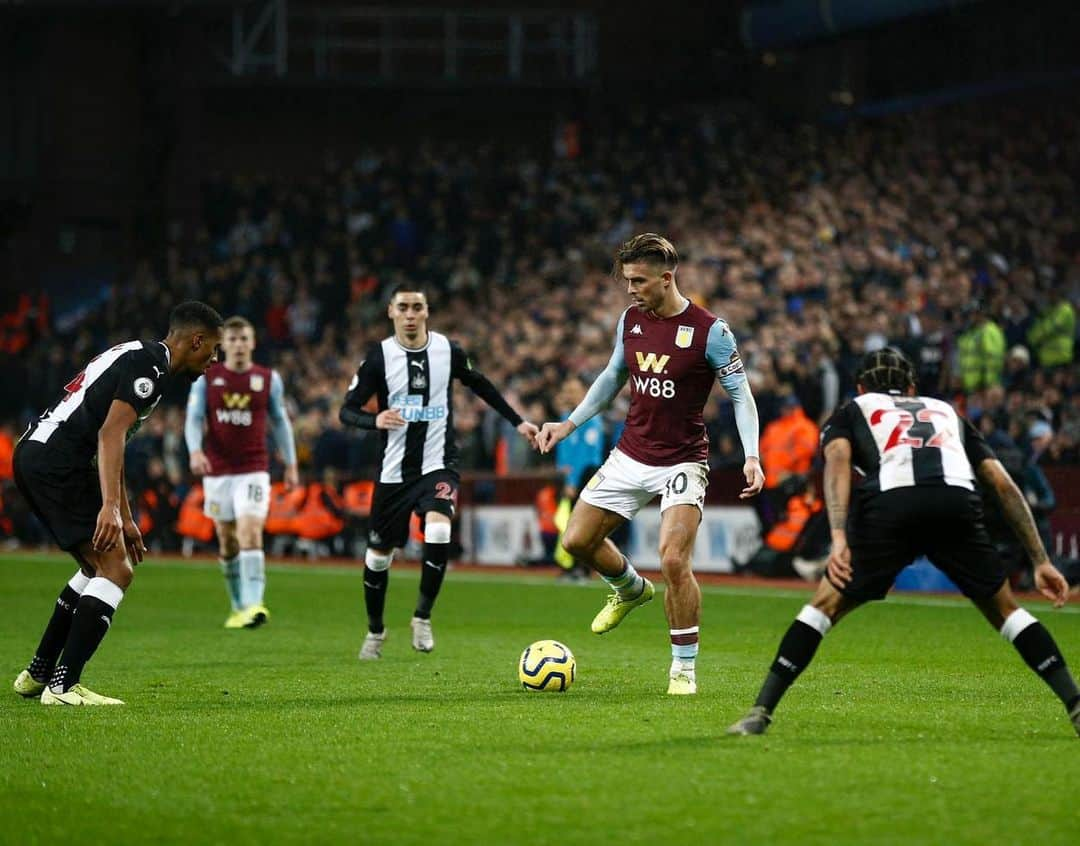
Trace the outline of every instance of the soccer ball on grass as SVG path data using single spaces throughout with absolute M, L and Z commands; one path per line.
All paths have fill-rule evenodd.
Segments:
M 522 654 L 518 664 L 519 679 L 526 690 L 563 692 L 567 690 L 575 679 L 576 669 L 576 661 L 571 651 L 562 643 L 552 640 L 540 640 L 527 647 Z

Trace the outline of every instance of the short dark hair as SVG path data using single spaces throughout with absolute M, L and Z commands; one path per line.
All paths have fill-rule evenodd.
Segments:
M 678 255 L 674 246 L 667 238 L 655 233 L 643 233 L 633 237 L 621 245 L 616 252 L 613 269 L 613 273 L 617 278 L 621 273 L 624 264 L 644 261 L 663 266 L 665 271 L 673 271 L 677 268 L 679 261 Z
M 866 354 L 863 358 L 856 376 L 856 380 L 867 392 L 893 393 L 900 395 L 916 385 L 916 376 L 914 367 L 909 359 L 896 347 L 885 347 Z
M 177 305 L 170 314 L 169 327 L 170 332 L 199 328 L 214 331 L 222 329 L 224 322 L 220 314 L 213 308 L 205 303 L 198 301 L 186 301 Z
M 413 293 L 419 293 L 425 298 L 425 302 L 430 300 L 428 295 L 426 286 L 418 283 L 398 283 L 389 292 L 388 302 L 392 302 L 397 294 L 406 292 Z

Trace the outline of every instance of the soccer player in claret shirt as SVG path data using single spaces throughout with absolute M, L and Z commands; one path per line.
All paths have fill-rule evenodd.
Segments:
M 698 652 L 701 593 L 691 568 L 691 556 L 700 522 L 708 478 L 708 441 L 701 412 L 715 381 L 719 381 L 734 403 L 735 417 L 745 457 L 743 499 L 759 493 L 764 480 L 758 454 L 758 420 L 756 407 L 729 325 L 685 298 L 676 287 L 677 251 L 667 239 L 648 232 L 628 240 L 616 253 L 614 272 L 634 302 L 618 319 L 613 356 L 567 421 L 544 423 L 537 440 L 541 452 L 547 452 L 577 427 L 608 406 L 627 381 L 631 384 L 631 402 L 622 436 L 601 468 L 583 488 L 563 537 L 563 547 L 576 558 L 589 562 L 614 591 L 591 625 L 598 635 L 613 629 L 634 608 L 651 600 L 655 589 L 607 537 L 657 495 L 661 496 L 660 564 L 666 584 L 665 609 L 670 629 L 672 655 L 668 694 L 696 694 L 695 662 Z
M 285 406 L 283 381 L 277 372 L 254 363 L 251 356 L 255 348 L 254 326 L 243 317 L 231 317 L 224 323 L 224 362 L 213 365 L 192 387 L 188 399 L 185 433 L 192 472 L 204 477 L 204 512 L 214 521 L 231 609 L 224 628 L 256 628 L 269 620 L 269 612 L 264 602 L 265 580 L 265 558 L 263 548 L 263 527 L 268 514 L 270 495 L 269 457 L 267 447 L 267 425 L 269 420 L 275 442 L 284 459 L 284 482 L 288 489 L 298 484 L 297 458 L 293 434 Z
M 1068 583 L 1050 562 L 1025 498 L 976 428 L 943 401 L 916 395 L 914 366 L 896 349 L 886 348 L 867 354 L 857 374 L 858 397 L 838 408 L 821 434 L 825 458 L 824 489 L 833 541 L 827 571 L 810 603 L 801 610 L 784 635 L 753 708 L 727 731 L 734 735 L 764 734 L 780 699 L 813 658 L 822 639 L 840 619 L 866 602 L 884 598 L 901 570 L 922 554 L 946 574 L 1063 702 L 1075 729 L 1080 733 L 1080 692 L 1053 637 L 1033 615 L 1017 606 L 1003 564 L 983 525 L 977 480 L 999 501 L 1001 510 L 1033 563 L 1036 587 L 1059 608 L 1068 598 Z M 852 498 L 852 467 L 866 477 Z
M 415 512 L 423 521 L 424 542 L 419 594 L 411 624 L 413 649 L 428 653 L 435 647 L 430 615 L 444 577 L 451 538 L 451 523 L 460 484 L 453 422 L 452 381 L 461 381 L 514 426 L 532 446 L 538 429 L 519 415 L 475 366 L 462 348 L 442 334 L 427 329 L 428 297 L 421 288 L 401 285 L 392 292 L 387 314 L 394 324 L 394 334 L 372 346 L 349 386 L 340 417 L 342 424 L 379 431 L 379 474 L 373 494 L 363 580 L 369 628 L 358 657 L 362 660 L 380 659 L 386 635 L 383 618 L 390 567 L 395 549 L 407 543 L 410 515 Z M 378 410 L 372 414 L 363 407 L 375 396 Z
M 25 697 L 38 696 L 43 704 L 82 705 L 121 705 L 122 701 L 97 694 L 81 684 L 82 671 L 109 630 L 115 611 L 134 577 L 133 569 L 146 552 L 140 532 L 132 516 L 124 481 L 124 449 L 126 441 L 154 410 L 168 381 L 183 376 L 194 379 L 208 368 L 220 345 L 222 320 L 215 310 L 200 302 L 186 302 L 173 309 L 165 341 L 120 343 L 96 357 L 66 385 L 60 400 L 32 423 L 15 448 L 13 465 L 17 487 L 61 548 L 73 556 L 80 567 L 61 592 L 31 663 L 14 681 L 14 690 Z

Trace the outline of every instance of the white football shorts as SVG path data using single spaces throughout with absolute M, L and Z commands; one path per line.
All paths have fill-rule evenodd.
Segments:
M 270 476 L 268 472 L 254 472 L 244 474 L 213 476 L 207 476 L 203 478 L 204 498 L 204 513 L 215 521 L 230 522 L 242 516 L 251 516 L 265 520 L 269 511 L 270 489 Z
M 703 508 L 708 481 L 708 465 L 700 462 L 687 462 L 665 467 L 650 466 L 636 461 L 617 449 L 613 449 L 605 462 L 584 487 L 580 498 L 591 505 L 614 512 L 630 520 L 658 494 L 661 498 L 661 512 L 674 505 L 685 504 Z

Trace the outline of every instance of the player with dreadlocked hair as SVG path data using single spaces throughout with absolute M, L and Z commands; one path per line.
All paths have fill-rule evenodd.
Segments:
M 999 499 L 1000 508 L 1033 563 L 1036 587 L 1059 608 L 1068 596 L 1068 584 L 1048 558 L 1026 501 L 979 432 L 946 402 L 916 395 L 914 368 L 901 352 L 888 347 L 866 354 L 857 374 L 858 396 L 838 409 L 821 434 L 825 458 L 824 489 L 832 536 L 827 572 L 810 604 L 804 606 L 785 634 L 753 708 L 727 732 L 744 736 L 764 733 L 782 696 L 811 661 L 824 635 L 844 616 L 867 601 L 885 598 L 899 572 L 923 554 L 949 577 L 1062 701 L 1075 730 L 1080 734 L 1080 691 L 1053 637 L 1034 616 L 1016 604 L 1002 563 L 984 528 L 976 479 Z M 854 467 L 866 479 L 852 494 L 851 472 Z
M 903 353 L 893 347 L 885 347 L 865 355 L 857 376 L 857 382 L 865 392 L 874 392 L 895 395 L 906 395 L 914 392 L 916 385 L 915 368 Z

